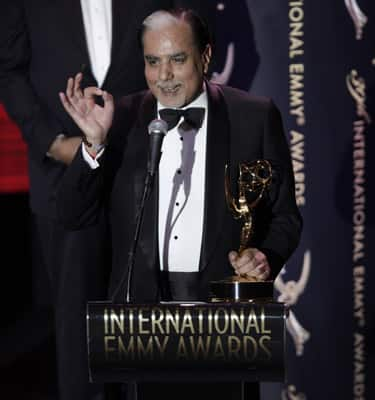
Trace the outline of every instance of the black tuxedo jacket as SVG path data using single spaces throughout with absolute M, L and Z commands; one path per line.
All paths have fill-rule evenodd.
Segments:
M 250 97 L 247 93 L 231 88 L 208 84 L 208 118 L 204 228 L 200 261 L 199 299 L 207 298 L 209 281 L 232 275 L 233 271 L 228 261 L 228 251 L 238 248 L 241 224 L 233 219 L 225 204 L 224 187 L 224 164 L 231 165 L 232 191 L 236 193 L 237 168 L 240 162 L 261 159 L 269 159 L 274 167 L 274 176 L 271 188 L 256 210 L 254 221 L 255 233 L 249 245 L 260 248 L 268 257 L 274 277 L 297 246 L 301 229 L 301 219 L 295 202 L 293 176 L 288 147 L 284 136 L 280 114 L 270 100 Z M 111 292 L 115 289 L 127 266 L 128 253 L 134 236 L 135 220 L 142 194 L 146 174 L 148 141 L 147 126 L 156 115 L 156 102 L 150 92 L 143 92 L 122 99 L 116 111 L 114 123 L 100 167 L 94 170 L 90 169 L 79 152 L 64 176 L 58 197 L 58 214 L 63 223 L 73 230 L 94 223 L 100 210 L 106 208 L 111 225 L 112 237 L 112 267 Z M 143 227 L 141 233 L 133 279 L 132 292 L 136 301 L 155 301 L 158 297 L 159 268 L 158 255 L 158 185 L 156 181 L 146 206 Z
M 56 186 L 65 168 L 61 163 L 45 157 L 49 147 L 58 134 L 63 133 L 68 136 L 80 136 L 80 132 L 63 108 L 58 97 L 58 93 L 65 90 L 67 78 L 80 71 L 84 73 L 83 86 L 93 86 L 97 84 L 92 74 L 86 42 L 80 0 L 7 0 L 2 3 L 0 17 L 0 100 L 13 120 L 18 124 L 29 151 L 30 196 L 31 206 L 34 212 L 51 217 L 55 217 L 55 196 Z M 196 8 L 204 14 L 208 13 L 209 6 L 199 5 L 198 0 L 154 0 L 136 1 L 112 0 L 112 23 L 113 27 L 111 63 L 103 88 L 117 97 L 145 89 L 146 85 L 143 76 L 143 61 L 137 38 L 137 32 L 144 18 L 155 10 L 180 5 Z

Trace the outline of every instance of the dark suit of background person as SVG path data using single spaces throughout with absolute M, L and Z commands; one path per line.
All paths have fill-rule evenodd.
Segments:
M 62 133 L 69 137 L 80 137 L 81 133 L 64 111 L 57 94 L 65 86 L 66 78 L 79 71 L 84 71 L 84 86 L 97 85 L 91 70 L 79 0 L 36 0 L 30 1 L 10 0 L 2 3 L 0 22 L 0 100 L 13 120 L 19 125 L 22 135 L 28 146 L 30 186 L 30 206 L 34 216 L 35 227 L 33 235 L 40 252 L 34 255 L 35 259 L 38 303 L 47 304 L 52 300 L 55 309 L 58 363 L 61 399 L 85 399 L 88 394 L 84 307 L 87 300 L 106 298 L 108 268 L 104 261 L 106 231 L 103 223 L 79 232 L 68 232 L 58 227 L 56 220 L 55 193 L 66 166 L 46 155 L 57 135 Z M 142 56 L 137 44 L 137 29 L 145 17 L 156 9 L 169 8 L 178 4 L 196 6 L 204 12 L 211 7 L 194 1 L 131 1 L 113 0 L 111 64 L 102 87 L 111 92 L 115 97 L 140 90 L 145 87 Z M 45 281 L 48 286 L 39 283 Z

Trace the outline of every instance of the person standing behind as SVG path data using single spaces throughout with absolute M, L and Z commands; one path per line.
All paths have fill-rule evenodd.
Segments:
M 85 305 L 88 300 L 97 300 L 105 298 L 107 290 L 107 278 L 110 262 L 106 260 L 106 230 L 104 219 L 99 225 L 77 232 L 67 232 L 56 223 L 55 194 L 66 167 L 71 161 L 81 143 L 81 133 L 64 111 L 57 94 L 65 86 L 66 78 L 78 70 L 83 73 L 83 86 L 97 86 L 109 91 L 116 97 L 146 88 L 143 72 L 142 55 L 137 46 L 137 28 L 146 16 L 157 9 L 183 5 L 196 5 L 194 1 L 177 1 L 167 0 L 130 2 L 118 0 L 63 0 L 51 2 L 46 0 L 6 0 L 2 5 L 0 20 L 0 99 L 12 119 L 17 123 L 28 146 L 30 189 L 30 205 L 33 217 L 33 238 L 40 250 L 34 255 L 34 267 L 38 267 L 35 281 L 43 280 L 49 285 L 44 287 L 42 296 L 37 295 L 42 305 L 52 301 L 55 315 L 59 390 L 60 400 L 89 399 L 92 388 L 88 383 L 87 359 L 85 339 Z

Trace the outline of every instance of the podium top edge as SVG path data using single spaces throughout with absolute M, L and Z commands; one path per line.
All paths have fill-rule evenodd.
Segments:
M 236 302 L 203 302 L 177 301 L 163 302 L 147 303 L 143 302 L 137 303 L 114 303 L 110 301 L 89 301 L 86 306 L 102 306 L 109 307 L 107 306 L 116 307 L 146 307 L 169 306 L 192 307 L 198 307 L 202 306 L 207 307 L 207 306 L 215 308 L 220 307 L 225 307 L 254 306 L 278 306 L 287 307 L 286 303 L 275 301 L 254 301 L 248 302 L 244 301 Z

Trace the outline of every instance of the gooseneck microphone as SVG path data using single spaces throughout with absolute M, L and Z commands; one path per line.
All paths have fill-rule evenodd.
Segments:
M 148 130 L 150 137 L 149 161 L 148 164 L 148 173 L 153 177 L 156 172 L 157 171 L 161 156 L 161 150 L 163 139 L 167 132 L 168 128 L 168 124 L 164 120 L 160 119 L 155 119 L 148 125 Z
M 156 172 L 157 172 L 162 152 L 161 151 L 163 140 L 168 130 L 168 124 L 163 120 L 159 119 L 155 119 L 148 125 L 149 139 L 149 153 L 146 178 L 145 180 L 143 193 L 136 219 L 136 227 L 132 246 L 128 255 L 128 260 L 127 267 L 124 272 L 118 285 L 116 288 L 112 297 L 112 302 L 116 302 L 119 293 L 123 287 L 124 283 L 126 279 L 125 296 L 125 303 L 131 303 L 132 301 L 131 291 L 132 277 L 132 273 L 135 263 L 137 246 L 143 219 L 144 210 L 146 201 L 150 193 Z

